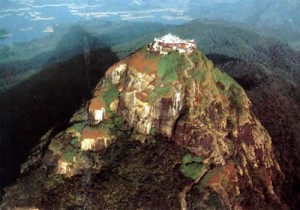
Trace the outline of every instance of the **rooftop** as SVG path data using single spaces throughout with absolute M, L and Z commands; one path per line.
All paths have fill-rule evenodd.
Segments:
M 154 41 L 158 42 L 169 43 L 181 43 L 186 41 L 179 38 L 179 37 L 170 33 L 169 33 L 164 36 L 159 38 L 155 38 Z

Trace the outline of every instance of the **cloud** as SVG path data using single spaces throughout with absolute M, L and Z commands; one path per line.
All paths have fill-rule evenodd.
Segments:
M 108 17 L 113 15 L 116 16 L 120 16 L 122 20 L 139 19 L 146 19 L 153 18 L 153 16 L 156 16 L 151 14 L 155 13 L 170 12 L 179 14 L 183 14 L 183 11 L 181 10 L 170 8 L 167 8 L 163 9 L 157 9 L 138 11 L 120 11 L 100 12 L 80 12 L 76 9 L 72 9 L 71 12 L 73 15 L 83 17 L 97 17 L 95 18 Z
M 132 2 L 140 6 L 144 4 L 145 3 L 141 0 L 135 0 Z
M 39 15 L 35 16 L 29 20 L 33 21 L 46 21 L 55 19 L 55 17 L 46 17 L 38 16 Z
M 8 34 L 6 34 L 0 35 L 0 38 L 8 38 L 12 36 L 12 34 L 10 33 Z
M 45 33 L 53 33 L 54 32 L 54 28 L 49 26 L 47 27 L 42 31 Z
M 11 16 L 13 14 L 3 14 L 5 15 L 1 15 L 0 18 L 0 19 Z
M 120 18 L 123 20 L 131 20 L 146 19 L 151 19 L 155 17 L 154 15 L 150 15 L 146 13 L 145 15 L 145 13 L 141 14 L 129 13 L 122 14 L 124 13 L 120 14 Z
M 146 19 L 151 19 L 155 17 L 156 16 L 150 15 L 146 15 L 142 16 L 121 16 L 121 19 L 124 20 L 131 20 Z
M 167 20 L 187 20 L 188 21 L 193 19 L 187 16 L 163 16 L 162 18 L 166 19 Z
M 1 10 L 0 13 L 11 12 L 16 12 L 25 11 L 32 10 L 29 8 L 21 8 L 19 9 L 9 9 Z
M 34 11 L 32 12 L 28 12 L 28 14 L 32 17 L 37 17 L 41 15 L 43 13 Z
M 112 14 L 109 14 L 101 12 L 75 12 L 71 14 L 82 17 L 94 17 L 99 18 L 104 17 L 108 17 Z
M 68 6 L 70 10 L 77 10 L 91 8 L 99 8 L 104 6 L 101 4 L 96 5 L 80 4 L 73 4 Z
M 21 31 L 32 31 L 33 29 L 33 27 L 27 27 L 19 29 Z

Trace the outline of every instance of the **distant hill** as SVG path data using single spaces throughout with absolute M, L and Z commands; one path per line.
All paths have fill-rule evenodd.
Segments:
M 151 34 L 166 28 L 166 26 L 164 25 L 153 23 L 133 23 L 125 22 L 115 23 L 104 21 L 90 21 L 70 26 L 58 27 L 56 32 L 47 37 L 22 43 L 16 43 L 11 46 L 0 46 L 0 51 L 1 55 L 0 60 L 0 92 L 10 89 L 12 87 L 48 65 L 69 59 L 76 55 L 81 54 L 86 50 L 94 50 L 103 47 L 111 47 L 120 52 L 119 55 L 126 55 L 130 53 L 130 49 L 117 47 L 122 44 L 143 36 L 146 34 Z

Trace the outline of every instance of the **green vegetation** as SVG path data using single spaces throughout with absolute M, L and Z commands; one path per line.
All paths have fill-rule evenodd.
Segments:
M 151 127 L 150 132 L 151 135 L 155 135 L 157 131 L 156 130 L 154 127 Z
M 71 140 L 71 144 L 75 146 L 78 144 L 78 138 L 74 138 Z
M 182 160 L 182 164 L 188 164 L 193 162 L 193 158 L 191 154 L 189 154 L 189 153 L 185 155 Z
M 195 180 L 196 179 L 197 179 L 204 168 L 205 166 L 202 164 L 196 163 L 192 163 L 187 165 L 182 165 L 181 167 L 181 171 L 184 175 L 185 176 Z
M 229 90 L 230 94 L 229 98 L 231 106 L 235 108 L 236 110 L 236 112 L 238 116 L 242 114 L 243 108 L 243 101 L 242 101 L 244 97 L 242 94 L 242 89 L 234 87 L 231 87 Z
M 155 138 L 152 138 L 148 141 L 152 144 L 156 144 L 156 142 L 157 142 Z
M 214 168 L 208 171 L 205 175 L 201 180 L 200 182 L 197 186 L 198 190 L 201 192 L 203 192 L 205 189 L 209 184 L 208 182 L 210 181 L 212 177 L 218 175 L 216 174 L 220 173 L 220 168 L 216 167 L 217 168 Z
M 51 174 L 47 176 L 47 180 L 46 178 L 44 182 L 43 183 L 43 184 L 46 189 L 50 189 L 54 187 L 58 184 L 62 184 L 64 183 L 63 176 L 64 175 L 57 175 Z
M 229 129 L 233 129 L 235 124 L 235 123 L 232 117 L 229 115 L 227 118 L 226 123 L 227 121 L 227 126 Z
M 105 101 L 107 111 L 108 110 L 110 110 L 109 105 L 110 107 L 110 105 L 114 100 L 118 98 L 119 91 L 118 90 L 112 83 L 108 82 L 110 84 L 107 84 L 107 91 L 104 93 L 102 95 L 103 100 Z
M 165 82 L 170 82 L 178 80 L 178 76 L 177 72 L 182 69 L 185 68 L 186 62 L 185 64 L 184 56 L 179 54 L 178 52 L 173 52 L 166 56 L 161 56 L 159 63 L 158 74 L 159 77 Z
M 28 79 L 32 76 L 38 72 L 39 72 L 39 69 L 32 69 L 23 73 L 17 74 L 18 75 L 2 78 L 0 78 L 0 93 L 5 91 L 15 86 L 21 82 Z M 1 55 L 1 51 L 0 53 Z
M 197 163 L 201 163 L 202 161 L 201 157 L 200 156 L 196 156 L 194 159 L 195 162 Z
M 111 134 L 117 137 L 122 137 L 126 133 L 125 131 L 126 129 L 124 125 L 125 121 L 125 120 L 122 116 L 114 115 L 111 118 L 111 122 L 112 126 L 109 129 L 110 134 Z
M 152 60 L 156 58 L 155 55 L 154 55 L 151 53 L 147 51 L 147 46 L 146 48 L 146 52 L 145 50 L 146 56 L 147 61 L 148 60 Z
M 72 162 L 75 155 L 75 152 L 73 151 L 68 151 L 64 153 L 63 154 L 64 159 L 68 162 Z
M 190 59 L 191 59 L 193 63 L 197 64 L 197 63 L 206 61 L 207 59 L 205 55 L 206 54 L 204 54 L 198 50 L 197 50 L 196 51 L 195 50 L 191 56 L 190 55 Z
M 180 171 L 184 174 L 183 175 L 189 178 L 194 179 L 194 180 L 198 178 L 200 174 L 203 170 L 205 167 L 205 166 L 202 162 L 201 158 L 198 156 L 192 156 L 192 155 L 188 153 L 182 159 L 182 163 Z
M 212 72 L 213 79 L 217 82 L 219 82 L 223 84 L 225 88 L 224 92 L 225 91 L 227 91 L 231 86 L 240 87 L 238 83 L 231 77 L 229 76 L 225 73 L 216 68 L 214 68 Z
M 86 127 L 91 130 L 96 129 L 100 129 L 106 131 L 111 135 L 118 137 L 118 136 L 122 136 L 124 133 L 124 127 L 125 119 L 121 116 L 114 114 L 113 113 L 109 120 L 105 120 L 100 123 L 97 127 Z
M 158 98 L 160 98 L 165 95 L 169 93 L 171 90 L 170 86 L 163 86 L 161 87 L 155 87 L 155 88 L 149 95 L 149 99 L 150 101 L 154 100 Z
M 207 70 L 203 69 L 196 68 L 193 72 L 193 76 L 197 81 L 201 83 L 205 81 L 206 79 L 206 71 Z
M 79 122 L 81 123 L 76 123 L 72 125 L 71 129 L 75 130 L 77 132 L 81 133 L 85 125 L 85 123 L 83 122 Z

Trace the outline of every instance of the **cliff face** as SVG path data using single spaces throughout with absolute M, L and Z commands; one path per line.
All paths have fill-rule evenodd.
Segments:
M 263 208 L 281 208 L 285 207 L 280 198 L 280 193 L 274 189 L 274 182 L 279 183 L 283 175 L 274 157 L 271 138 L 251 111 L 251 103 L 242 88 L 231 78 L 217 69 L 202 53 L 196 50 L 192 53 L 183 55 L 175 52 L 165 56 L 156 56 L 149 53 L 144 48 L 110 67 L 95 89 L 94 94 L 86 109 L 78 111 L 70 121 L 70 127 L 52 138 L 46 136 L 36 151 L 22 167 L 24 177 L 13 186 L 7 189 L 3 204 L 3 208 L 20 207 L 30 207 L 43 208 L 51 203 L 52 207 L 83 207 L 87 204 L 95 208 L 127 208 L 113 197 L 115 195 L 131 202 L 127 207 L 138 208 L 155 208 L 194 209 L 203 208 L 226 209 Z M 33 192 L 16 200 L 15 196 L 24 194 L 31 177 L 35 177 L 37 183 L 30 187 Z M 60 190 L 65 192 L 68 187 L 67 195 L 53 202 L 51 197 Z M 88 197 L 84 189 L 83 198 L 73 193 L 80 188 L 90 187 Z M 102 195 L 100 204 L 87 198 L 96 196 Z M 81 186 L 78 182 L 78 176 L 84 181 Z M 158 170 L 157 161 L 164 167 Z M 138 183 L 138 187 L 132 188 L 132 183 Z M 117 187 L 113 184 L 121 180 Z M 155 184 L 159 189 L 152 189 Z M 143 193 L 148 194 L 147 200 Z M 158 201 L 156 195 L 160 195 Z

